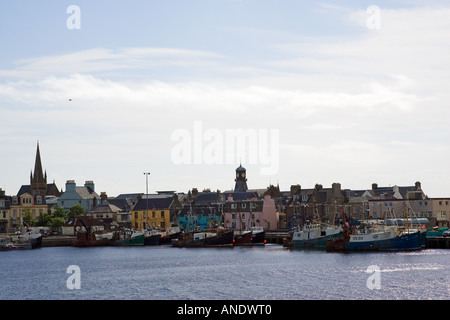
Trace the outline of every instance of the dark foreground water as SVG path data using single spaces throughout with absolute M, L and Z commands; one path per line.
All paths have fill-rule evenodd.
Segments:
M 172 300 L 214 300 L 219 299 L 234 300 L 251 299 L 271 300 L 324 299 L 339 300 L 359 299 L 363 300 L 374 299 L 390 300 L 395 299 L 418 299 L 450 300 L 450 250 L 429 249 L 418 252 L 372 253 L 357 253 L 347 254 L 312 251 L 292 251 L 277 245 L 267 245 L 263 247 L 252 247 L 183 249 L 166 246 L 80 248 L 66 247 L 55 247 L 21 251 L 0 252 L 0 299 L 24 300 L 29 299 L 76 299 L 155 300 L 159 299 Z M 77 284 L 74 279 L 77 274 L 67 273 L 68 266 L 79 266 L 80 289 L 69 289 L 67 283 L 70 277 L 69 287 Z M 368 273 L 368 269 L 376 271 Z

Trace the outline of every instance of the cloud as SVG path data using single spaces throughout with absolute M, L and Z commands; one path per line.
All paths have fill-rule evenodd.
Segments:
M 221 132 L 234 128 L 280 129 L 280 171 L 275 177 L 284 188 L 302 181 L 327 184 L 324 180 L 331 179 L 342 183 L 353 182 L 353 187 L 369 186 L 372 181 L 400 184 L 418 180 L 435 180 L 437 186 L 444 186 L 437 168 L 445 166 L 444 160 L 431 159 L 426 154 L 438 153 L 440 159 L 447 159 L 450 155 L 447 145 L 450 138 L 447 121 L 450 114 L 447 91 L 450 67 L 447 55 L 450 50 L 448 8 L 381 9 L 382 22 L 380 30 L 370 30 L 365 26 L 366 10 L 352 11 L 338 8 L 347 22 L 358 30 L 359 34 L 311 39 L 280 37 L 279 43 L 266 44 L 280 55 L 257 59 L 244 65 L 238 57 L 209 51 L 174 48 L 125 48 L 117 49 L 97 48 L 66 54 L 57 54 L 16 61 L 14 68 L 0 71 L 0 112 L 8 121 L 0 129 L 3 143 L 14 133 L 29 141 L 44 136 L 57 147 L 71 145 L 71 150 L 53 154 L 55 167 L 59 159 L 94 175 L 107 168 L 109 172 L 127 163 L 128 172 L 147 165 L 173 172 L 173 189 L 186 190 L 194 183 L 188 179 L 181 185 L 184 175 L 195 175 L 199 167 L 178 167 L 170 162 L 172 143 L 170 138 L 173 131 L 181 128 L 192 132 L 194 121 L 202 121 L 205 129 L 215 129 Z M 251 185 L 259 187 L 267 180 L 253 176 Z M 212 183 L 204 187 L 223 188 L 222 183 Z M 83 150 L 90 155 L 79 157 L 79 150 Z M 66 168 L 60 167 L 59 176 L 64 176 Z M 117 194 L 128 190 L 105 190 Z
M 182 67 L 203 66 L 208 65 L 209 61 L 224 59 L 226 56 L 206 51 L 169 48 L 139 48 L 132 47 L 119 49 L 95 48 L 64 54 L 39 57 L 19 60 L 14 62 L 15 66 L 12 70 L 0 70 L 0 77 L 9 78 L 34 78 L 45 77 L 49 75 L 58 76 L 76 73 L 84 74 L 109 73 L 132 70 L 139 71 L 171 66 Z

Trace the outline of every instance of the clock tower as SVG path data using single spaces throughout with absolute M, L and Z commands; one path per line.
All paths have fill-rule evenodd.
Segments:
M 236 173 L 235 184 L 234 192 L 247 192 L 248 189 L 246 181 L 247 181 L 246 174 L 246 170 L 240 163 L 240 166 L 236 169 Z

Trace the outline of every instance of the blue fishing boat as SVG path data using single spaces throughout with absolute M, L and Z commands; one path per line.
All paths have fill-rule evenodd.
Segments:
M 342 227 L 322 224 L 317 223 L 315 224 L 307 224 L 297 228 L 293 230 L 291 238 L 291 248 L 310 248 L 325 249 L 327 240 L 337 239 L 342 236 Z

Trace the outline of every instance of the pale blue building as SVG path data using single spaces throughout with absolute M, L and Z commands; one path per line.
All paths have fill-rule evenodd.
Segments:
M 86 212 L 88 212 L 95 208 L 96 206 L 101 204 L 101 199 L 99 195 L 95 192 L 95 186 L 93 181 L 86 181 L 84 186 L 76 186 L 75 180 L 68 180 L 66 183 L 66 189 L 64 193 L 59 197 L 57 202 L 59 206 L 65 209 L 69 209 L 74 206 L 79 204 L 83 207 Z

